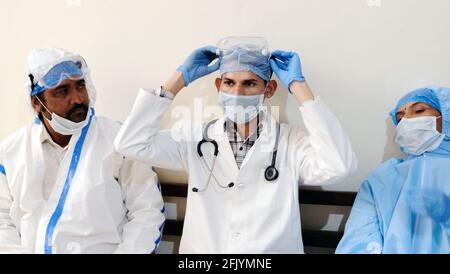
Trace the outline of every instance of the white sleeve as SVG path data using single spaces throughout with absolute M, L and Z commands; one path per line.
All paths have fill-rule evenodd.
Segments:
M 121 254 L 149 254 L 155 251 L 161 241 L 163 228 L 165 220 L 164 211 L 164 205 L 157 176 L 150 166 L 130 160 L 125 159 L 120 170 L 120 175 L 119 179 L 122 189 L 125 205 L 128 211 L 127 216 L 128 222 L 123 226 L 122 242 L 114 253 Z
M 20 235 L 15 225 L 10 216 L 10 212 L 12 203 L 12 199 L 7 181 L 6 172 L 3 162 L 1 151 L 0 154 L 0 253 L 26 253 L 26 249 L 22 247 Z
M 353 150 L 348 136 L 337 119 L 320 99 L 321 98 L 317 98 L 313 101 L 309 101 L 303 104 L 300 108 L 308 134 L 298 128 L 293 128 L 290 133 L 289 140 L 289 148 L 295 173 L 301 184 L 306 185 L 324 185 L 334 183 L 345 177 L 353 174 L 357 168 L 357 158 Z
M 127 119 L 116 137 L 114 144 L 116 151 L 128 158 L 162 168 L 177 170 L 186 170 L 186 165 L 184 161 L 186 153 L 186 145 L 183 134 L 174 130 L 159 131 L 161 121 L 164 115 L 169 108 L 172 100 L 155 95 L 153 92 L 141 89 L 138 95 L 130 115 Z

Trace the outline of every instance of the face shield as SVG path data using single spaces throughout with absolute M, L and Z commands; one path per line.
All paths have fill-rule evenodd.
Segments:
M 227 37 L 219 41 L 217 46 L 218 50 L 217 55 L 219 56 L 220 68 L 220 73 L 222 76 L 226 73 L 230 72 L 251 71 L 265 81 L 270 81 L 272 74 L 272 70 L 270 64 L 270 53 L 267 40 L 261 37 Z
M 37 49 L 30 52 L 27 62 L 27 70 L 26 93 L 27 103 L 31 108 L 31 97 L 43 92 L 46 90 L 55 88 L 61 84 L 65 79 L 76 80 L 84 79 L 88 93 L 90 107 L 94 107 L 96 96 L 96 92 L 90 75 L 90 71 L 84 58 L 77 54 L 69 52 L 65 50 L 57 48 L 47 48 L 45 49 Z
M 83 58 L 75 58 L 72 60 L 62 62 L 56 65 L 49 70 L 39 81 L 35 81 L 33 74 L 29 75 L 31 83 L 31 96 L 36 95 L 44 91 L 49 89 L 53 89 L 60 85 L 63 81 L 67 79 L 74 80 L 80 80 L 84 79 L 88 71 L 86 63 Z

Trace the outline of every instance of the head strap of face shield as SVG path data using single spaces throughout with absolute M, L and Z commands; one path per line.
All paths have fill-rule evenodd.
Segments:
M 31 89 L 30 96 L 34 96 L 46 90 L 46 89 L 40 86 L 36 83 L 34 81 L 34 76 L 31 74 L 29 74 L 29 76 L 31 84 Z
M 31 89 L 30 96 L 34 96 L 46 90 L 46 89 L 40 86 L 36 83 L 34 81 L 34 76 L 31 74 L 29 74 L 29 76 L 31 84 Z

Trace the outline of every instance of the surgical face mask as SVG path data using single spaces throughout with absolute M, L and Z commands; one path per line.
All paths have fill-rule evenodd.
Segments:
M 438 117 L 430 116 L 423 116 L 425 117 L 409 118 L 403 118 L 397 126 L 397 134 L 394 141 L 401 147 L 403 148 L 406 153 L 416 156 L 422 155 L 423 153 L 433 151 L 438 148 L 445 137 L 445 134 L 438 132 L 436 126 Z
M 264 93 L 260 95 L 250 96 L 246 96 L 232 95 L 220 90 L 218 104 L 223 107 L 226 115 L 228 119 L 238 124 L 243 124 L 247 123 L 256 118 L 259 113 L 262 109 L 263 103 L 265 98 Z
M 42 114 L 42 115 L 49 123 L 53 129 L 54 130 L 58 133 L 63 135 L 68 136 L 74 135 L 79 132 L 88 124 L 89 118 L 91 114 L 91 110 L 89 109 L 85 119 L 82 121 L 78 123 L 72 121 L 64 118 L 60 116 L 53 112 L 50 112 L 46 106 L 42 103 L 38 97 L 36 97 L 41 104 L 47 111 L 47 112 L 51 113 L 51 120 L 49 120 L 46 116 Z

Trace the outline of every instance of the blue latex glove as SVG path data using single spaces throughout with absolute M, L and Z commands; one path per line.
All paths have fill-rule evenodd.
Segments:
M 278 50 L 273 52 L 270 62 L 272 69 L 280 80 L 289 91 L 290 92 L 290 86 L 292 82 L 297 81 L 304 82 L 305 80 L 302 72 L 301 63 L 300 59 L 297 53 L 293 52 L 287 52 Z
M 221 63 L 217 62 L 213 66 L 209 66 L 214 60 L 218 58 L 217 52 L 217 48 L 212 46 L 207 46 L 198 49 L 193 52 L 187 59 L 177 70 L 183 74 L 184 83 L 186 87 L 196 80 L 213 72 L 219 69 Z
M 448 196 L 438 190 L 426 189 L 415 188 L 407 191 L 405 196 L 407 200 L 410 209 L 413 213 L 424 216 L 429 216 L 437 222 L 442 223 L 446 222 L 450 220 L 450 200 Z

